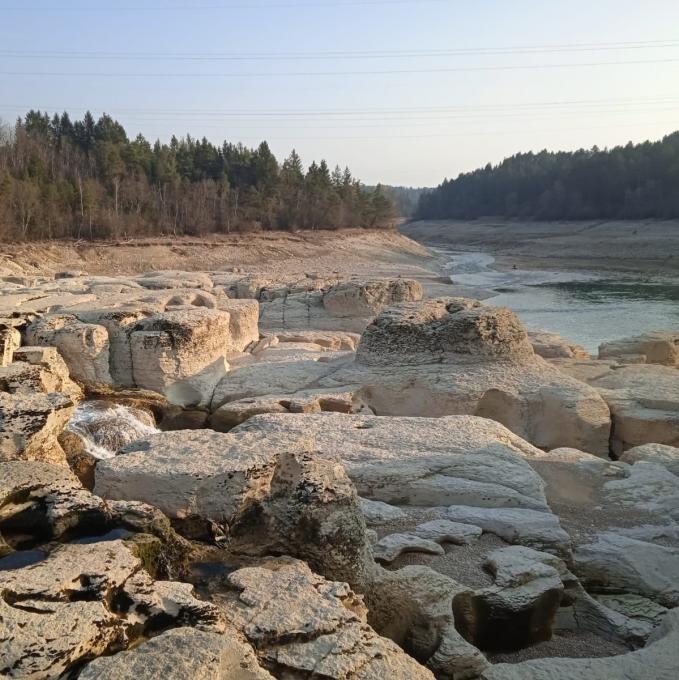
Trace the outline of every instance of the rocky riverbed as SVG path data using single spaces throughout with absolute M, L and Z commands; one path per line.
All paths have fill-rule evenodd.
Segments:
M 679 333 L 659 328 L 602 345 L 595 356 L 559 335 L 527 330 L 511 310 L 465 297 L 426 267 L 426 253 L 400 236 L 394 246 L 367 234 L 363 253 L 334 267 L 320 256 L 313 270 L 301 271 L 306 254 L 289 253 L 267 271 L 266 263 L 133 271 L 62 269 L 17 264 L 0 278 L 0 676 L 14 678 L 173 678 L 378 680 L 397 679 L 570 680 L 675 680 L 679 666 Z

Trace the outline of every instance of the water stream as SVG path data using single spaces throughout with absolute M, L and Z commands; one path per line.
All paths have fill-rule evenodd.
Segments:
M 516 312 L 529 329 L 551 331 L 580 344 L 595 356 L 600 343 L 652 330 L 679 329 L 679 282 L 656 282 L 648 279 L 614 278 L 582 273 L 522 270 L 499 271 L 492 268 L 495 261 L 492 255 L 480 252 L 439 251 L 450 259 L 448 270 L 454 283 L 486 289 L 495 294 L 486 300 L 487 304 L 509 307 Z
M 108 401 L 98 401 L 92 400 L 82 402 L 77 408 L 66 429 L 78 435 L 84 441 L 86 451 L 98 459 L 104 459 L 113 457 L 118 449 L 132 442 L 158 432 L 152 413 L 142 409 L 123 405 Z

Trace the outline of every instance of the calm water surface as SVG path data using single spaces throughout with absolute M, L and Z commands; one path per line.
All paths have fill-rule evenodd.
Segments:
M 441 251 L 450 257 L 449 273 L 455 283 L 489 289 L 497 293 L 485 303 L 512 308 L 528 327 L 557 333 L 584 346 L 588 351 L 595 354 L 600 343 L 650 330 L 679 329 L 679 284 L 655 283 L 651 280 L 620 280 L 579 273 L 517 270 L 502 272 L 493 269 L 494 257 L 485 253 Z

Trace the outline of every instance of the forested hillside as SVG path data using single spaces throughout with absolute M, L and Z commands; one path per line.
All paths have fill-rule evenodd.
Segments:
M 396 211 L 400 217 L 409 218 L 413 216 L 417 209 L 420 197 L 427 189 L 421 188 L 387 185 L 381 185 L 382 192 L 387 195 L 394 205 Z M 378 187 L 371 187 L 372 191 Z
M 679 218 L 679 131 L 659 141 L 602 150 L 596 148 L 571 152 L 518 153 L 499 164 L 460 175 L 456 180 L 446 180 L 436 189 L 421 196 L 415 217 L 419 219 L 470 219 L 487 216 L 495 216 L 542 219 L 547 220 L 669 218 Z
M 150 143 L 141 134 L 131 141 L 122 125 L 106 114 L 96 121 L 89 112 L 80 121 L 72 121 L 67 114 L 53 116 L 33 110 L 14 125 L 0 128 L 0 239 L 27 240 L 51 238 L 114 238 L 161 234 L 198 234 L 257 229 L 333 229 L 345 227 L 391 227 L 395 213 L 391 200 L 379 186 L 368 192 L 348 169 L 331 171 L 325 161 L 313 162 L 306 170 L 295 150 L 280 164 L 264 141 L 255 149 L 225 142 L 217 147 L 206 139 L 172 138 L 170 144 Z

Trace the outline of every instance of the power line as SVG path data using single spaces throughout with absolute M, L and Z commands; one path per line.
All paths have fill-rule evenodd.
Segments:
M 318 119 L 317 122 L 324 122 L 324 126 L 310 125 L 315 119 L 303 118 L 286 118 L 279 121 L 275 119 L 260 120 L 258 125 L 249 124 L 246 128 L 253 129 L 264 127 L 268 129 L 279 128 L 296 129 L 302 127 L 316 129 L 390 127 L 431 127 L 444 124 L 472 122 L 491 119 L 496 120 L 510 119 L 535 120 L 580 116 L 623 115 L 652 113 L 679 110 L 679 102 L 673 106 L 666 105 L 628 109 L 569 110 L 565 109 L 528 113 L 524 111 L 516 112 L 500 112 L 460 113 L 434 116 L 428 115 L 415 117 L 396 116 L 337 119 Z M 220 125 L 212 125 L 220 122 L 220 118 L 193 116 L 189 120 L 194 123 L 199 123 L 204 128 L 223 128 L 229 125 L 237 125 L 239 129 L 244 129 L 242 122 L 253 123 L 252 119 L 248 117 L 221 119 Z M 173 122 L 182 118 L 172 115 L 162 116 L 150 114 L 134 114 L 125 116 L 125 121 L 150 122 Z M 20 109 L 21 113 L 27 109 Z M 282 126 L 283 121 L 288 124 Z
M 456 105 L 426 105 L 402 107 L 315 109 L 288 109 L 272 110 L 242 109 L 236 110 L 201 108 L 190 109 L 154 108 L 143 107 L 131 108 L 123 108 L 113 107 L 117 115 L 134 114 L 157 116 L 201 118 L 217 117 L 221 118 L 304 119 L 310 118 L 354 120 L 357 116 L 366 119 L 396 116 L 429 117 L 433 114 L 463 114 L 468 111 L 475 116 L 479 114 L 495 115 L 508 111 L 517 111 L 522 114 L 540 109 L 551 111 L 564 109 L 578 113 L 583 110 L 587 112 L 605 107 L 665 106 L 679 102 L 679 93 L 633 98 L 617 98 L 534 101 Z M 21 104 L 0 104 L 0 110 L 7 110 L 23 112 L 33 109 L 48 111 L 85 110 L 92 107 L 88 105 L 60 105 L 40 106 Z M 104 110 L 110 107 L 95 107 Z
M 567 131 L 581 131 L 620 128 L 638 127 L 638 122 L 633 123 L 627 123 L 590 126 L 566 127 L 551 129 L 519 129 L 486 131 L 488 130 L 408 135 L 371 136 L 330 136 L 326 135 L 311 137 L 276 137 L 264 136 L 239 137 L 239 141 L 260 141 L 264 138 L 270 142 L 331 141 L 351 141 L 355 140 L 380 142 L 379 141 L 410 139 L 441 139 L 473 136 L 518 135 L 527 133 L 536 134 L 546 134 L 559 133 Z M 663 125 L 671 126 L 672 131 L 677 130 L 679 126 L 676 119 L 669 121 L 647 121 L 646 125 L 658 126 Z
M 322 71 L 252 72 L 211 73 L 207 72 L 115 72 L 111 71 L 105 72 L 15 71 L 0 71 L 0 76 L 27 77 L 110 77 L 181 78 L 220 78 L 243 77 L 253 78 L 262 77 L 321 77 L 375 75 L 396 75 L 440 73 L 539 70 L 628 65 L 643 65 L 677 63 L 679 58 L 660 59 L 566 63 L 510 65 L 475 66 L 417 69 L 405 69 Z
M 226 5 L 222 4 L 204 4 L 187 6 L 177 5 L 144 5 L 112 7 L 98 7 L 89 5 L 76 7 L 60 6 L 13 6 L 0 8 L 3 11 L 36 13 L 41 12 L 81 12 L 96 13 L 119 12 L 154 12 L 158 11 L 171 12 L 220 11 L 242 10 L 311 8 L 318 9 L 364 6 L 386 6 L 432 4 L 448 4 L 453 0 L 352 0 L 338 1 L 329 2 L 318 2 L 304 1 L 268 3 L 256 2 L 245 4 Z
M 308 60 L 398 59 L 407 58 L 440 58 L 497 55 L 594 52 L 601 51 L 622 50 L 663 49 L 679 47 L 679 40 L 654 40 L 645 41 L 542 45 L 415 50 L 339 51 L 307 52 L 265 52 L 245 54 L 241 53 L 170 53 L 148 52 L 104 52 L 94 53 L 87 51 L 0 50 L 0 56 L 32 59 L 43 58 L 68 60 L 72 59 L 150 61 L 166 60 L 179 61 L 244 61 L 283 60 L 301 61 Z

